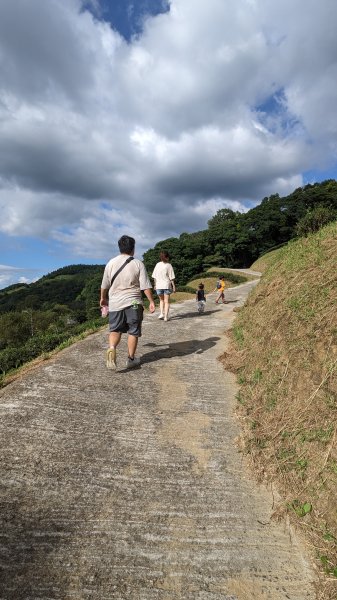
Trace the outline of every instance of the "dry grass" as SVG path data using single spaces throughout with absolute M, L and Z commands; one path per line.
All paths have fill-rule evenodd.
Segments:
M 244 429 L 244 445 L 260 477 L 275 482 L 283 499 L 276 512 L 280 513 L 287 511 L 295 522 L 303 528 L 326 577 L 322 599 L 336 599 L 337 595 L 337 423 L 337 276 L 336 266 L 337 246 L 337 222 L 308 238 L 299 240 L 263 258 L 268 265 L 261 281 L 238 316 L 232 335 L 236 352 L 223 359 L 228 368 L 236 369 L 241 386 L 238 397 Z M 261 269 L 261 263 L 253 267 Z
M 199 284 L 202 283 L 204 284 L 204 288 L 206 295 L 212 292 L 216 287 L 216 283 L 218 279 L 217 277 L 209 277 L 211 278 L 198 279 L 190 281 L 187 285 L 190 287 L 194 287 L 196 291 L 197 289 Z M 226 282 L 226 287 L 229 287 L 229 282 Z
M 226 274 L 226 272 L 228 273 L 232 273 L 240 276 L 244 276 L 247 280 L 254 280 L 258 277 L 257 276 L 252 274 L 247 273 L 243 273 L 242 271 L 229 268 L 221 267 L 212 267 L 206 270 L 209 272 L 215 271 L 220 272 Z M 251 267 L 253 271 L 254 270 L 258 271 L 260 269 L 256 269 L 252 267 Z
M 263 273 L 276 261 L 278 260 L 279 255 L 282 250 L 282 248 L 269 252 L 270 253 L 266 254 L 258 259 L 252 264 L 250 268 L 253 270 Z
M 187 285 L 190 287 L 194 287 L 196 291 L 199 284 L 202 283 L 204 284 L 205 293 L 207 294 L 213 292 L 216 288 L 216 284 L 218 280 L 218 277 L 207 277 L 203 279 L 197 279 L 190 281 Z M 237 287 L 237 284 L 225 279 L 225 288 Z M 249 277 L 244 274 L 245 278 L 249 279 Z M 219 269 L 219 272 L 224 271 L 223 269 Z M 242 276 L 242 273 L 237 273 Z
M 170 300 L 172 302 L 182 302 L 182 301 L 194 299 L 195 296 L 196 295 L 185 292 L 175 292 L 175 293 L 171 295 Z

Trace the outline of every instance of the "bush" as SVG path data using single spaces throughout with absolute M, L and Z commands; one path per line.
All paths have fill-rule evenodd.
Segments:
M 219 278 L 220 276 L 224 276 L 225 280 L 229 281 L 236 284 L 244 283 L 248 280 L 247 279 L 246 277 L 238 274 L 236 274 L 229 272 L 210 271 L 206 271 L 206 272 L 199 273 L 193 276 L 193 280 L 200 279 L 211 278 L 215 278 L 213 277 Z
M 324 226 L 333 221 L 337 219 L 337 213 L 335 209 L 322 205 L 318 205 L 311 210 L 310 210 L 301 218 L 297 224 L 296 228 L 296 232 L 298 236 L 308 236 L 308 235 L 316 232 Z
M 99 328 L 104 324 L 100 317 L 76 326 L 66 331 L 56 332 L 47 332 L 30 337 L 28 341 L 23 346 L 7 348 L 0 352 L 0 375 L 5 374 L 40 356 L 45 353 L 52 351 L 65 342 L 78 335 L 86 331 Z

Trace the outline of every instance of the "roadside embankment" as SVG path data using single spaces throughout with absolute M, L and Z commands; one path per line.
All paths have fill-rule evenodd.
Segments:
M 293 521 L 302 528 L 314 549 L 318 564 L 325 575 L 320 598 L 335 600 L 337 591 L 337 438 L 336 434 L 337 400 L 337 223 L 333 223 L 310 237 L 298 240 L 264 257 L 252 267 L 266 272 L 238 316 L 233 329 L 232 352 L 223 356 L 224 365 L 237 372 L 240 389 L 238 398 L 244 430 L 244 447 L 261 479 L 274 483 L 282 497 L 278 509 L 279 513 L 287 511 Z

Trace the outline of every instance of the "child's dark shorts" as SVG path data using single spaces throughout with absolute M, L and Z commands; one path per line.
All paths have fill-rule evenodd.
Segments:
M 113 311 L 109 312 L 109 332 L 128 333 L 136 337 L 141 337 L 141 326 L 143 318 L 144 307 L 139 303 L 135 309 L 133 306 L 127 307 L 119 311 Z

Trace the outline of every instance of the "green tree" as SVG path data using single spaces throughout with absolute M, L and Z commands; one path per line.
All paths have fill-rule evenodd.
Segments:
M 310 210 L 310 208 L 307 212 L 297 224 L 296 227 L 296 231 L 298 236 L 306 236 L 311 233 L 314 233 L 328 223 L 337 219 L 337 210 L 320 204 Z

